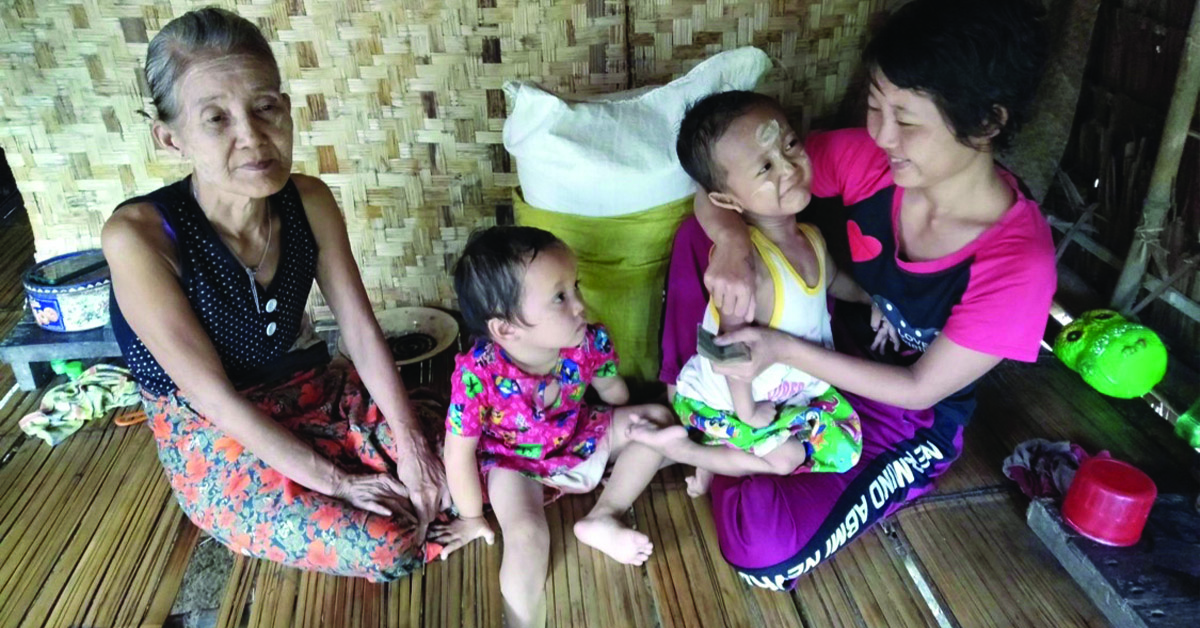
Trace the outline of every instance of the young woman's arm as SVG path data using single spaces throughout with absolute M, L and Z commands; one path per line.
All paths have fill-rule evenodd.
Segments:
M 694 212 L 706 234 L 714 243 L 704 281 L 714 304 L 724 317 L 751 322 L 755 317 L 756 261 L 747 226 L 740 217 L 733 212 L 716 207 L 704 193 L 697 193 L 694 202 Z
M 293 179 L 299 189 L 310 225 L 318 246 L 317 282 L 337 321 L 350 356 L 363 382 L 391 428 L 395 445 L 399 451 L 396 476 L 407 488 L 421 523 L 426 524 L 436 517 L 448 496 L 443 468 L 420 431 L 393 357 L 375 317 L 350 247 L 346 227 L 331 191 L 320 179 L 294 174 Z
M 913 365 L 906 367 L 877 363 L 866 359 L 845 355 L 776 330 L 755 327 L 743 329 L 721 337 L 716 341 L 720 344 L 743 342 L 750 346 L 752 358 L 749 362 L 719 366 L 715 370 L 728 376 L 751 379 L 768 366 L 777 362 L 785 363 L 826 381 L 835 388 L 906 409 L 922 409 L 929 408 L 984 375 L 998 364 L 1003 358 L 958 345 L 944 335 L 940 335 Z

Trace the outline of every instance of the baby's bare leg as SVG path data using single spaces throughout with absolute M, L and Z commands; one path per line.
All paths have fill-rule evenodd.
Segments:
M 505 608 L 505 626 L 514 628 L 541 627 L 546 625 L 545 584 L 549 558 L 549 536 L 545 513 L 542 485 L 513 471 L 505 469 L 495 469 L 488 474 L 488 489 L 492 507 L 500 526 L 503 552 L 500 573 L 500 586 Z
M 674 426 L 663 429 L 656 429 L 651 426 L 638 425 L 629 432 L 631 438 L 657 450 L 663 455 L 680 463 L 691 465 L 718 475 L 734 477 L 761 474 L 788 474 L 805 461 L 806 453 L 803 443 L 795 438 L 790 438 L 762 458 L 745 451 L 723 446 L 706 446 L 689 440 L 684 426 Z
M 614 462 L 611 476 L 592 511 L 574 525 L 574 532 L 580 541 L 607 554 L 621 563 L 642 565 L 654 549 L 649 537 L 625 525 L 620 519 L 647 486 L 663 463 L 663 457 L 651 448 L 631 441 L 626 434 L 632 424 L 632 416 L 638 416 L 648 420 L 664 421 L 672 416 L 669 410 L 661 406 L 636 406 L 615 409 L 608 436 Z

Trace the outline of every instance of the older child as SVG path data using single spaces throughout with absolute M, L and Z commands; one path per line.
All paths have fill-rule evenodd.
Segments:
M 509 626 L 543 625 L 545 621 L 544 584 L 548 566 L 549 538 L 543 503 L 564 493 L 588 493 L 599 485 L 609 460 L 616 460 L 610 479 L 591 512 L 573 527 L 578 539 L 625 564 L 644 564 L 653 549 L 649 538 L 618 520 L 647 485 L 664 460 L 653 449 L 630 442 L 625 435 L 635 417 L 659 421 L 671 420 L 670 410 L 661 406 L 613 407 L 587 404 L 582 397 L 590 384 L 604 404 L 618 405 L 628 402 L 628 388 L 617 372 L 617 356 L 604 326 L 587 324 L 577 287 L 575 258 L 569 248 L 549 232 L 527 227 L 494 227 L 473 236 L 455 268 L 455 287 L 466 324 L 478 342 L 456 360 L 444 456 L 447 478 L 459 518 L 433 530 L 432 540 L 446 545 L 442 557 L 478 537 L 491 543 L 495 536 L 482 511 L 485 501 L 490 502 L 505 539 L 499 579 Z
M 871 303 L 868 295 L 834 267 L 819 231 L 794 219 L 810 202 L 811 169 L 804 147 L 775 100 L 752 92 L 733 91 L 713 95 L 699 101 L 685 114 L 676 144 L 681 163 L 716 206 L 741 215 L 748 224 L 758 259 L 756 323 L 832 348 L 827 292 L 843 300 Z M 685 426 L 700 433 L 702 445 L 690 440 L 682 425 L 659 430 L 647 424 L 635 427 L 630 437 L 653 447 L 671 459 L 696 466 L 696 475 L 688 479 L 689 494 L 705 493 L 713 473 L 728 476 L 763 474 L 788 475 L 798 470 L 842 472 L 856 464 L 862 445 L 858 418 L 845 399 L 823 381 L 793 367 L 776 363 L 751 381 L 729 380 L 713 371 L 711 359 L 697 354 L 686 363 L 676 383 L 675 409 Z M 744 322 L 721 318 L 710 302 L 701 325 L 709 332 L 729 332 L 744 326 Z

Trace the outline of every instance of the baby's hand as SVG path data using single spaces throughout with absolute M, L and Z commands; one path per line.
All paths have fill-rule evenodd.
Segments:
M 495 535 L 485 517 L 460 518 L 445 523 L 437 522 L 431 524 L 428 539 L 433 542 L 444 546 L 441 552 L 441 559 L 444 560 L 449 554 L 476 539 L 482 538 L 490 545 L 494 543 Z
M 888 343 L 892 344 L 893 350 L 898 352 L 900 349 L 900 342 L 897 330 L 894 327 L 883 314 L 879 307 L 873 302 L 871 308 L 871 328 L 876 331 L 876 336 L 871 346 L 870 350 L 880 353 L 884 352 Z

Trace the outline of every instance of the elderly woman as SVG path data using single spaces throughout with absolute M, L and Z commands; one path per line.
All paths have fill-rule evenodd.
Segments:
M 291 173 L 293 128 L 289 96 L 281 92 L 281 74 L 266 40 L 252 23 L 228 11 L 211 8 L 190 12 L 168 23 L 149 45 L 145 71 L 157 113 L 152 133 L 163 147 L 191 163 L 191 176 L 119 206 L 103 229 L 102 242 L 113 280 L 112 321 L 125 358 L 140 385 L 162 463 L 179 502 L 192 521 L 233 550 L 303 568 L 385 581 L 405 575 L 423 563 L 424 529 L 445 501 L 444 474 L 420 429 L 359 275 L 339 209 L 328 187 L 318 179 Z M 312 335 L 303 311 L 315 278 L 336 317 L 355 367 L 330 365 L 327 351 Z

